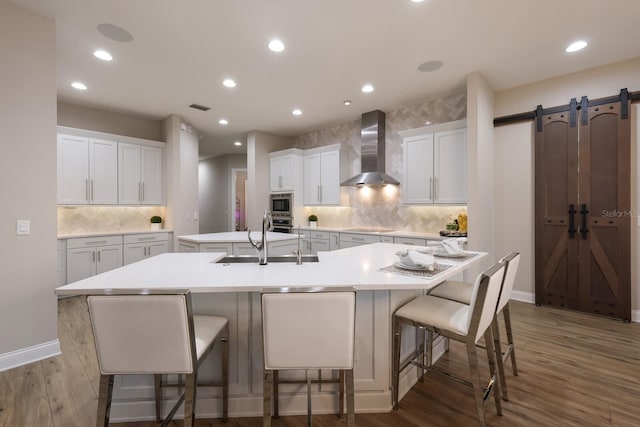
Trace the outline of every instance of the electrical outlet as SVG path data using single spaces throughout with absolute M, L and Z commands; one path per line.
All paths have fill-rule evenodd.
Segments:
M 30 220 L 17 220 L 16 225 L 16 234 L 19 235 L 29 235 L 30 233 Z

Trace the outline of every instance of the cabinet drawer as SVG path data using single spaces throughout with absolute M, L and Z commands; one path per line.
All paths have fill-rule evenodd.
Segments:
M 117 236 L 101 236 L 82 238 L 73 238 L 67 239 L 67 249 L 102 246 L 109 245 L 123 245 L 123 238 L 121 234 Z
M 381 236 L 381 240 L 379 241 L 386 243 L 394 243 L 394 237 L 390 236 Z
M 425 246 L 426 244 L 426 240 L 424 239 L 419 238 L 399 237 L 395 237 L 394 239 L 394 243 L 399 244 L 412 245 L 421 246 Z
M 376 235 L 357 234 L 351 233 L 340 233 L 340 241 L 344 242 L 363 243 L 373 243 L 380 242 L 380 236 Z
M 326 231 L 307 230 L 303 233 L 307 236 L 312 239 L 322 239 L 329 240 L 330 236 L 330 232 Z
M 168 232 L 162 232 L 158 233 L 148 233 L 138 234 L 124 235 L 124 244 L 133 243 L 139 243 L 161 241 L 165 241 L 169 240 Z

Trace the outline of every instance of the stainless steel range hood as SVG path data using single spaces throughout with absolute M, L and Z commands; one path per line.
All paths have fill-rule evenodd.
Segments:
M 380 186 L 388 184 L 399 185 L 399 181 L 390 176 L 385 173 L 385 113 L 379 110 L 363 113 L 361 125 L 361 173 L 341 183 L 341 186 L 361 186 L 365 185 L 374 186 Z

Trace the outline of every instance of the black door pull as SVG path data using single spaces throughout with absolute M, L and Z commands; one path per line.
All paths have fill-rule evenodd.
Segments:
M 581 207 L 580 211 L 581 217 L 581 227 L 580 231 L 582 234 L 582 239 L 586 239 L 588 231 L 589 231 L 587 225 L 587 215 L 589 212 L 587 208 L 586 204 L 582 204 Z
M 569 225 L 568 232 L 570 236 L 570 238 L 574 238 L 575 236 L 576 231 L 577 231 L 575 227 L 575 213 L 577 212 L 575 209 L 575 205 L 570 203 L 568 212 L 570 216 L 569 217 Z

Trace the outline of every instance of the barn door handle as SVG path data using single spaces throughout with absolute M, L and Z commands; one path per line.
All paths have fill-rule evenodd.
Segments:
M 569 217 L 569 227 L 568 231 L 571 239 L 575 237 L 576 230 L 577 231 L 575 227 L 575 213 L 577 212 L 575 209 L 575 205 L 570 203 L 568 212 L 570 216 Z
M 581 207 L 580 211 L 581 217 L 581 222 L 582 222 L 580 231 L 582 234 L 583 239 L 586 239 L 587 234 L 589 230 L 588 231 L 587 224 L 587 215 L 589 212 L 587 208 L 586 204 L 582 204 Z

